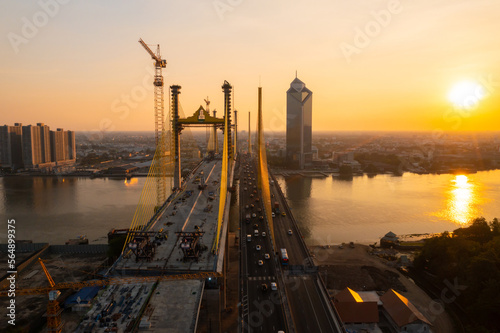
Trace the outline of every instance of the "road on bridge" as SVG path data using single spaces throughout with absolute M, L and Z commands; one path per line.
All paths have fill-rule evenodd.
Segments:
M 265 220 L 262 203 L 257 186 L 257 171 L 254 164 L 247 156 L 240 155 L 240 194 L 239 198 L 240 210 L 240 220 L 241 276 L 240 280 L 242 291 L 241 295 L 243 327 L 243 332 L 272 332 L 285 331 L 286 326 L 280 290 L 283 286 L 279 284 L 276 274 L 277 259 L 272 250 L 268 226 Z M 277 290 L 273 290 L 272 284 L 276 284 Z
M 289 266 L 283 266 L 287 294 L 296 332 L 341 332 L 343 331 L 332 306 L 328 300 L 326 292 L 320 283 L 318 275 L 314 273 L 309 274 L 304 271 L 292 274 L 290 268 L 293 266 L 298 266 L 303 265 L 306 269 L 313 268 L 313 260 L 309 256 L 306 245 L 298 228 L 296 223 L 294 223 L 292 214 L 275 178 L 270 173 L 271 193 L 271 198 L 273 207 L 278 206 L 278 211 L 275 209 L 275 216 L 273 219 L 277 252 L 284 247 L 287 251 L 289 262 Z

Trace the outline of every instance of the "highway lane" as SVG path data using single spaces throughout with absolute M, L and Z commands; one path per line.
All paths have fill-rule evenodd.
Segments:
M 327 304 L 325 299 L 316 280 L 317 278 L 315 274 L 306 274 L 292 275 L 284 268 L 287 295 L 296 332 L 342 332 L 342 330 L 330 312 L 332 309 L 330 304 Z M 291 217 L 284 198 L 279 193 L 278 184 L 275 180 L 274 183 L 270 188 L 274 207 L 274 201 L 278 201 L 281 212 L 285 211 L 286 216 L 278 215 L 274 218 L 274 226 L 277 248 L 286 248 L 289 258 L 289 265 L 308 265 L 313 262 L 302 242 L 301 235 Z M 288 230 L 292 230 L 292 235 L 288 235 Z
M 299 275 L 297 276 L 287 276 L 285 282 L 289 291 L 288 295 L 292 310 L 296 332 L 340 332 L 339 328 L 333 320 L 328 307 L 322 298 L 316 282 L 315 275 Z
M 258 191 L 254 187 L 257 181 L 257 172 L 253 163 L 248 162 L 248 168 L 250 172 L 246 172 L 246 163 L 243 156 L 240 165 L 240 221 L 243 291 L 247 310 L 243 319 L 250 328 L 243 331 L 256 332 L 275 332 L 286 329 L 285 321 L 279 293 L 271 290 L 271 282 L 276 282 L 275 258 L 272 252 L 268 227 L 264 220 L 259 219 L 263 215 L 262 206 Z M 251 215 L 255 212 L 255 217 L 251 217 L 250 221 L 246 222 L 246 213 Z M 262 290 L 262 284 L 266 284 L 268 288 L 266 292 Z M 247 235 L 251 235 L 251 240 L 247 242 Z M 271 258 L 265 259 L 266 252 Z M 255 235 L 255 230 L 258 230 L 258 236 Z M 263 264 L 259 266 L 259 259 Z M 257 250 L 257 245 L 261 247 Z M 262 236 L 264 231 L 266 235 Z
M 278 192 L 278 185 L 276 182 L 270 187 L 271 193 L 275 196 L 271 198 L 273 206 L 276 200 L 279 204 L 279 208 L 281 212 L 285 212 L 287 216 L 282 216 L 281 214 L 277 214 L 273 221 L 277 246 L 277 251 L 281 248 L 286 248 L 289 257 L 290 265 L 302 265 L 307 262 L 308 254 L 302 246 L 297 246 L 302 242 L 300 232 L 292 222 L 288 212 L 285 208 L 286 203 Z M 288 235 L 288 230 L 292 230 L 292 235 Z

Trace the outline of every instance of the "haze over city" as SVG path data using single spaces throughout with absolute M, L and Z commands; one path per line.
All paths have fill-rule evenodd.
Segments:
M 153 130 L 152 92 L 153 62 L 137 41 L 142 38 L 149 44 L 160 44 L 162 57 L 168 61 L 164 72 L 165 86 L 182 85 L 180 100 L 185 113 L 192 114 L 208 95 L 213 107 L 222 111 L 223 96 L 220 88 L 225 78 L 234 85 L 234 105 L 237 110 L 257 112 L 257 86 L 263 86 L 264 125 L 267 131 L 285 131 L 286 92 L 297 71 L 299 78 L 314 92 L 313 131 L 338 130 L 496 130 L 500 117 L 494 105 L 499 103 L 500 53 L 495 33 L 500 27 L 497 18 L 500 2 L 493 0 L 465 1 L 316 1 L 312 3 L 293 1 L 201 1 L 167 2 L 147 1 L 128 3 L 114 1 L 2 2 L 0 65 L 2 94 L 0 101 L 3 123 L 34 123 L 42 121 L 56 127 L 70 128 L 76 131 L 101 130 Z M 460 98 L 478 97 L 473 110 L 461 111 L 454 108 L 450 93 L 459 82 L 466 82 Z M 246 116 L 239 119 L 239 128 L 247 128 Z M 169 96 L 166 92 L 165 101 L 168 106 Z

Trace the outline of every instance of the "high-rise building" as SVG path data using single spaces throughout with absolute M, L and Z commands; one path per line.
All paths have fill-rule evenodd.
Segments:
M 40 135 L 40 131 L 41 127 L 37 126 L 28 125 L 22 127 L 22 143 L 23 159 L 25 168 L 29 169 L 33 169 L 38 167 L 38 165 L 43 163 L 42 156 L 42 149 Z
M 14 126 L 7 126 L 9 125 L 0 126 L 0 163 L 2 167 L 9 167 L 13 169 L 18 169 L 23 168 L 22 143 L 22 124 L 16 122 Z
M 287 120 L 286 143 L 286 161 L 288 166 L 295 168 L 304 169 L 305 166 L 312 164 L 312 93 L 301 80 L 296 77 L 291 83 L 287 93 Z
M 49 126 L 48 126 L 43 123 L 37 123 L 37 127 L 40 127 L 40 143 L 41 149 L 42 163 L 47 163 L 51 162 L 51 151 L 50 134 L 50 130 Z
M 73 131 L 65 131 L 65 144 L 67 148 L 67 153 L 65 153 L 65 159 L 68 160 L 76 160 L 76 149 L 75 132 Z
M 36 170 L 44 172 L 58 172 L 71 170 L 76 162 L 76 144 L 74 131 L 65 131 L 60 128 L 55 131 L 51 131 L 49 126 L 39 123 L 35 126 L 30 125 L 24 126 L 18 122 L 13 126 L 0 126 L 0 167 L 10 167 L 15 170 L 22 168 Z
M 64 161 L 65 159 L 65 134 L 63 130 L 64 129 L 58 128 L 57 131 L 50 131 L 51 143 L 51 150 L 52 160 L 53 162 L 57 162 Z

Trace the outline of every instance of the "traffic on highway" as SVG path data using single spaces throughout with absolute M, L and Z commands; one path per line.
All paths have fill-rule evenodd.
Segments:
M 241 314 L 243 323 L 242 332 L 342 332 L 327 295 L 316 272 L 315 267 L 299 230 L 276 180 L 270 175 L 271 214 L 273 221 L 275 245 L 272 240 L 258 185 L 258 175 L 255 163 L 248 155 L 240 155 L 240 194 L 241 270 Z

